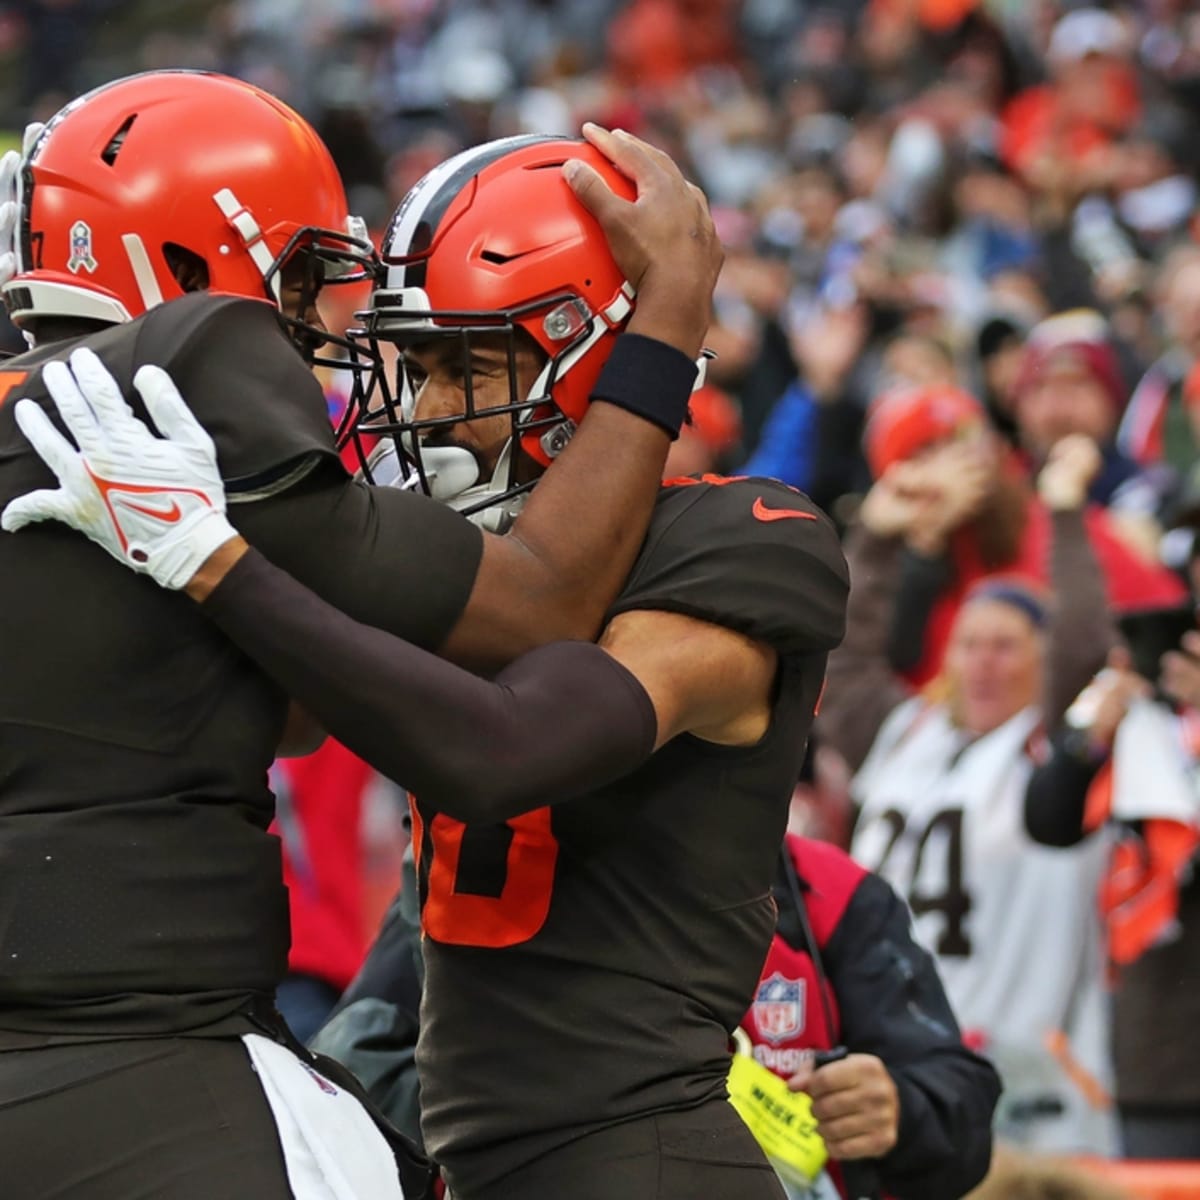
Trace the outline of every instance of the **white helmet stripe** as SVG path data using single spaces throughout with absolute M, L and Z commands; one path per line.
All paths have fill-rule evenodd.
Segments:
M 407 256 L 418 226 L 440 207 L 444 210 L 466 181 L 488 164 L 512 150 L 543 141 L 560 140 L 542 136 L 514 135 L 464 150 L 428 172 L 409 192 L 394 215 L 383 242 L 383 255 Z M 407 268 L 403 265 L 388 266 L 386 288 L 390 290 L 407 286 Z M 456 188 L 448 186 L 457 178 L 462 180 Z M 438 211 L 434 226 L 443 213 Z M 419 287 L 423 279 L 413 281 Z
M 260 226 L 252 212 L 243 206 L 231 189 L 226 187 L 213 194 L 214 201 L 233 229 L 242 240 L 243 246 L 265 281 L 274 264 L 274 257 L 266 243 Z M 271 279 L 270 290 L 277 304 L 281 299 L 278 273 Z
M 163 296 L 156 277 L 142 238 L 134 233 L 126 233 L 121 239 L 127 253 L 144 308 L 149 309 L 163 302 Z

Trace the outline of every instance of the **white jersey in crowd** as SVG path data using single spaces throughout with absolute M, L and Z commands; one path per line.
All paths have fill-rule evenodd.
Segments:
M 953 724 L 946 708 L 914 697 L 889 715 L 851 787 L 860 812 L 851 850 L 858 862 L 882 875 L 909 901 L 918 941 L 935 955 L 950 1001 L 968 1041 L 977 1042 L 1000 1071 L 1006 1089 L 996 1117 L 998 1135 L 1037 1150 L 1107 1154 L 1115 1149 L 1114 1122 L 1098 1095 L 1111 1090 L 1109 1026 L 1097 892 L 1108 849 L 1100 836 L 1067 850 L 1040 847 L 1026 835 L 1023 818 L 1024 793 L 1033 765 L 1026 749 L 1040 722 L 1037 709 L 1027 708 L 988 735 L 973 740 Z

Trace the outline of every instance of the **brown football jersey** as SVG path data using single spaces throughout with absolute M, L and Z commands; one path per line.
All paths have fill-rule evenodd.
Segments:
M 288 918 L 266 774 L 282 731 L 286 697 L 182 595 L 161 590 L 67 527 L 48 522 L 0 538 L 0 955 L 0 1045 L 75 1036 L 124 1036 L 219 1025 L 254 993 L 271 993 L 286 964 Z M 287 338 L 272 307 L 262 302 L 198 293 L 155 308 L 134 322 L 39 348 L 5 362 L 0 373 L 0 503 L 55 482 L 12 418 L 13 400 L 27 395 L 58 419 L 41 379 L 41 366 L 83 344 L 93 349 L 128 393 L 136 367 L 149 361 L 167 368 L 216 445 L 234 524 L 265 554 L 346 612 L 429 647 L 439 644 L 465 606 L 481 553 L 481 534 L 458 515 L 420 495 L 368 488 L 350 479 L 337 459 L 323 390 Z
M 761 742 L 749 747 L 720 746 L 686 734 L 670 741 L 635 772 L 589 795 L 495 825 L 468 826 L 417 805 L 426 974 L 418 1052 L 424 1139 L 454 1189 L 469 1194 L 580 1135 L 643 1115 L 688 1108 L 724 1094 L 731 1031 L 748 1008 L 776 922 L 771 887 L 792 793 L 824 675 L 826 653 L 841 639 L 849 579 L 834 528 L 806 497 L 770 479 L 677 481 L 663 490 L 642 552 L 613 610 L 668 609 L 737 629 L 778 649 L 780 661 L 773 720 Z

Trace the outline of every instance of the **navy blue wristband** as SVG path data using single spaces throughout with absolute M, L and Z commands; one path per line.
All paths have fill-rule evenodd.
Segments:
M 625 332 L 620 334 L 592 392 L 591 400 L 611 403 L 656 424 L 675 439 L 685 420 L 698 366 L 682 352 L 658 340 L 634 333 Z

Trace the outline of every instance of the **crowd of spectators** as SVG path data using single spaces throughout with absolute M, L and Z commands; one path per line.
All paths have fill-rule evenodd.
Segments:
M 1076 308 L 1094 310 L 1087 329 L 1068 334 L 1098 347 L 1090 360 L 1109 402 L 1093 421 L 1112 452 L 1096 498 L 1139 516 L 1160 514 L 1172 480 L 1158 468 L 1186 469 L 1195 447 L 1186 411 L 1187 368 L 1200 338 L 1200 270 L 1191 250 L 1200 98 L 1200 20 L 1182 0 L 1085 7 L 1067 0 L 847 0 L 836 5 L 775 0 L 335 0 L 319 5 L 273 0 L 147 6 L 58 0 L 52 4 L 0 4 L 0 41 L 26 68 L 10 124 L 50 116 L 65 96 L 129 70 L 178 65 L 222 70 L 263 85 L 310 116 L 331 147 L 358 210 L 377 230 L 422 171 L 462 144 L 515 132 L 572 133 L 586 118 L 635 131 L 668 149 L 710 196 L 728 255 L 709 342 L 718 353 L 709 375 L 720 391 L 696 426 L 717 466 L 762 469 L 802 486 L 846 523 L 870 479 L 860 442 L 867 408 L 885 385 L 899 381 L 957 383 L 984 401 L 998 428 L 1035 457 L 1067 416 L 1039 413 L 1038 369 L 1018 365 L 1026 335 L 1042 318 Z

